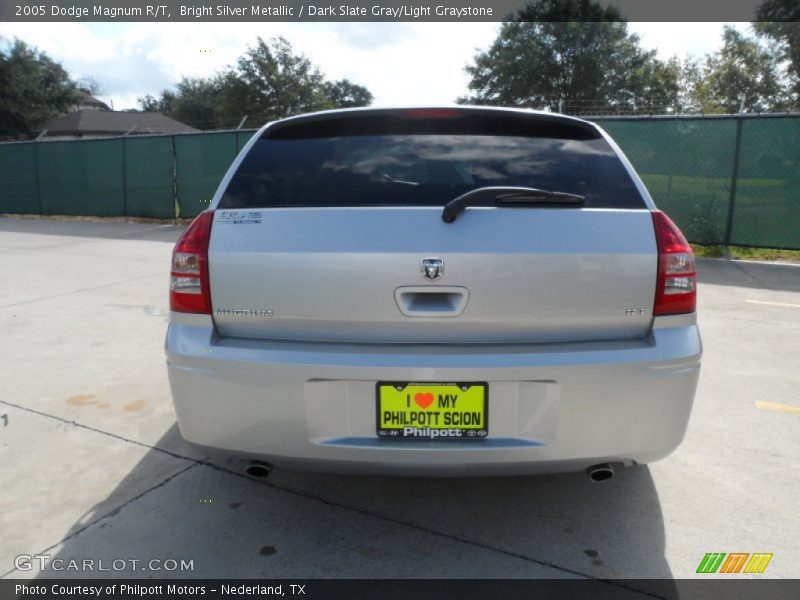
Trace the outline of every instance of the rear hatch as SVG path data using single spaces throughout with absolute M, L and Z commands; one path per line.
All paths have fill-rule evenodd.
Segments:
M 267 129 L 243 159 L 219 201 L 211 233 L 209 271 L 215 324 L 221 336 L 291 340 L 392 343 L 491 343 L 620 339 L 646 336 L 651 324 L 657 265 L 657 251 L 651 216 L 630 175 L 605 139 L 589 124 L 561 117 L 492 110 L 356 111 L 285 120 Z M 443 204 L 464 193 L 484 186 L 524 186 L 582 195 L 586 200 L 580 205 L 537 204 L 513 207 L 496 205 L 492 198 L 464 210 L 452 224 L 441 220 Z

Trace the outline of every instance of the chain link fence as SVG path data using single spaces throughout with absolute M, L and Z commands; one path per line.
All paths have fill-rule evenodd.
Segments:
M 647 186 L 657 205 L 671 215 L 691 241 L 701 244 L 800 249 L 800 114 L 732 115 L 711 117 L 593 118 L 611 134 L 629 158 Z
M 658 206 L 670 214 L 693 243 L 800 249 L 800 113 L 755 115 L 623 117 L 589 117 L 608 131 L 621 147 L 641 175 Z M 238 130 L 167 136 L 135 136 L 85 140 L 23 142 L 0 144 L 0 213 L 56 215 L 134 216 L 166 219 L 193 217 L 207 207 L 222 176 L 254 130 Z
M 168 219 L 194 217 L 208 206 L 219 182 L 233 160 L 255 130 L 237 130 L 194 134 L 168 135 L 147 135 L 79 140 L 39 141 L 0 144 L 0 213 L 89 216 L 123 216 Z

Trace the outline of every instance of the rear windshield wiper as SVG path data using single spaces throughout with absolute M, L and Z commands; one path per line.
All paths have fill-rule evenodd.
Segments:
M 471 190 L 451 200 L 444 205 L 442 216 L 442 220 L 447 223 L 452 223 L 461 212 L 468 206 L 491 197 L 497 205 L 518 206 L 549 204 L 558 204 L 577 205 L 585 203 L 585 196 L 566 192 L 554 191 L 529 187 L 497 186 L 489 186 Z

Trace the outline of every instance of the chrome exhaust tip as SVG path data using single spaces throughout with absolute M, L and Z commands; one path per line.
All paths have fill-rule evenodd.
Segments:
M 246 474 L 252 477 L 257 478 L 266 478 L 270 475 L 272 467 L 267 463 L 256 461 L 252 461 L 245 469 Z
M 612 478 L 615 473 L 613 467 L 607 463 L 590 466 L 586 471 L 590 481 L 597 483 L 606 481 Z

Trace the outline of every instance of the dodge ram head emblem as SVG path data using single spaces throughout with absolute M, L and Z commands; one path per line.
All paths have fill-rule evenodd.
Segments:
M 424 277 L 429 280 L 432 281 L 438 280 L 444 274 L 444 264 L 443 259 L 437 258 L 423 258 L 421 262 L 421 272 Z

